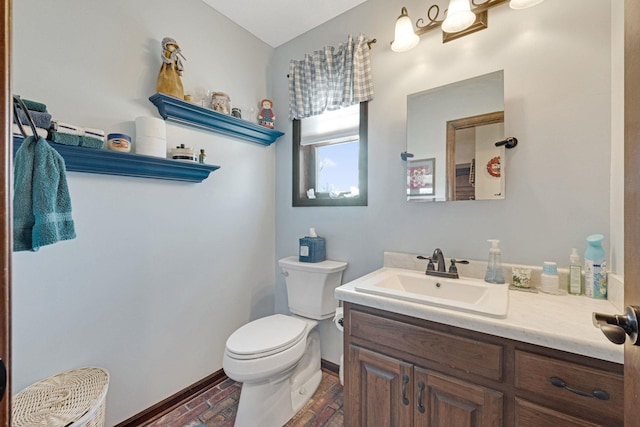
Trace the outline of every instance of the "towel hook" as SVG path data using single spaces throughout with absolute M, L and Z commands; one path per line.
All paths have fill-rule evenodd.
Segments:
M 407 161 L 409 158 L 413 158 L 415 154 L 409 153 L 405 151 L 400 154 L 401 158 L 403 161 Z
M 33 133 L 34 138 L 38 138 L 37 129 L 31 116 L 27 108 L 24 103 L 21 99 L 19 95 L 13 95 L 14 103 L 13 107 L 14 111 L 14 119 L 18 125 L 21 132 L 26 139 L 28 135 L 26 133 L 22 125 L 20 118 L 18 114 L 18 107 L 22 109 L 25 115 Z
M 507 137 L 507 138 L 501 141 L 496 142 L 494 146 L 498 147 L 503 145 L 508 149 L 514 148 L 518 143 L 518 142 L 517 138 L 513 137 Z

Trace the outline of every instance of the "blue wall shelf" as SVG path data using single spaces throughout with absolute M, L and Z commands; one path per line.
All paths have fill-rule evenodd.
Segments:
M 220 166 L 175 160 L 143 155 L 100 149 L 96 149 L 66 145 L 49 142 L 51 146 L 61 154 L 65 161 L 67 171 L 158 179 L 191 182 L 201 182 L 208 177 L 210 173 L 220 168 Z M 24 141 L 23 137 L 15 136 L 13 145 L 14 155 Z
M 177 98 L 159 93 L 152 95 L 149 99 L 157 108 L 163 119 L 206 130 L 243 140 L 267 146 L 274 142 L 285 133 L 241 119 L 190 103 Z

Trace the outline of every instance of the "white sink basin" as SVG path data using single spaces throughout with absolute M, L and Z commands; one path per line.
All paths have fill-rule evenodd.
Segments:
M 451 279 L 426 275 L 424 272 L 391 268 L 383 268 L 352 282 L 356 291 L 419 303 L 494 317 L 503 318 L 507 316 L 508 306 L 508 284 L 491 284 L 479 279 L 467 278 Z

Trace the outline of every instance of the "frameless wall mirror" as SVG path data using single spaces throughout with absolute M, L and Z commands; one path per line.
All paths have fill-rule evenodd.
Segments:
M 407 159 L 407 201 L 417 201 L 492 200 L 505 198 L 504 146 L 495 147 L 495 143 L 504 139 L 504 103 L 503 70 L 409 95 L 407 99 L 407 150 L 412 156 Z

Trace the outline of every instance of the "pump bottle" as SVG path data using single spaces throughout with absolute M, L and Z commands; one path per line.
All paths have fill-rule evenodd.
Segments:
M 504 284 L 505 282 L 504 276 L 501 263 L 501 251 L 498 245 L 500 240 L 493 239 L 489 239 L 488 242 L 491 243 L 491 247 L 489 251 L 489 257 L 485 276 L 484 280 L 489 283 L 500 284 Z

